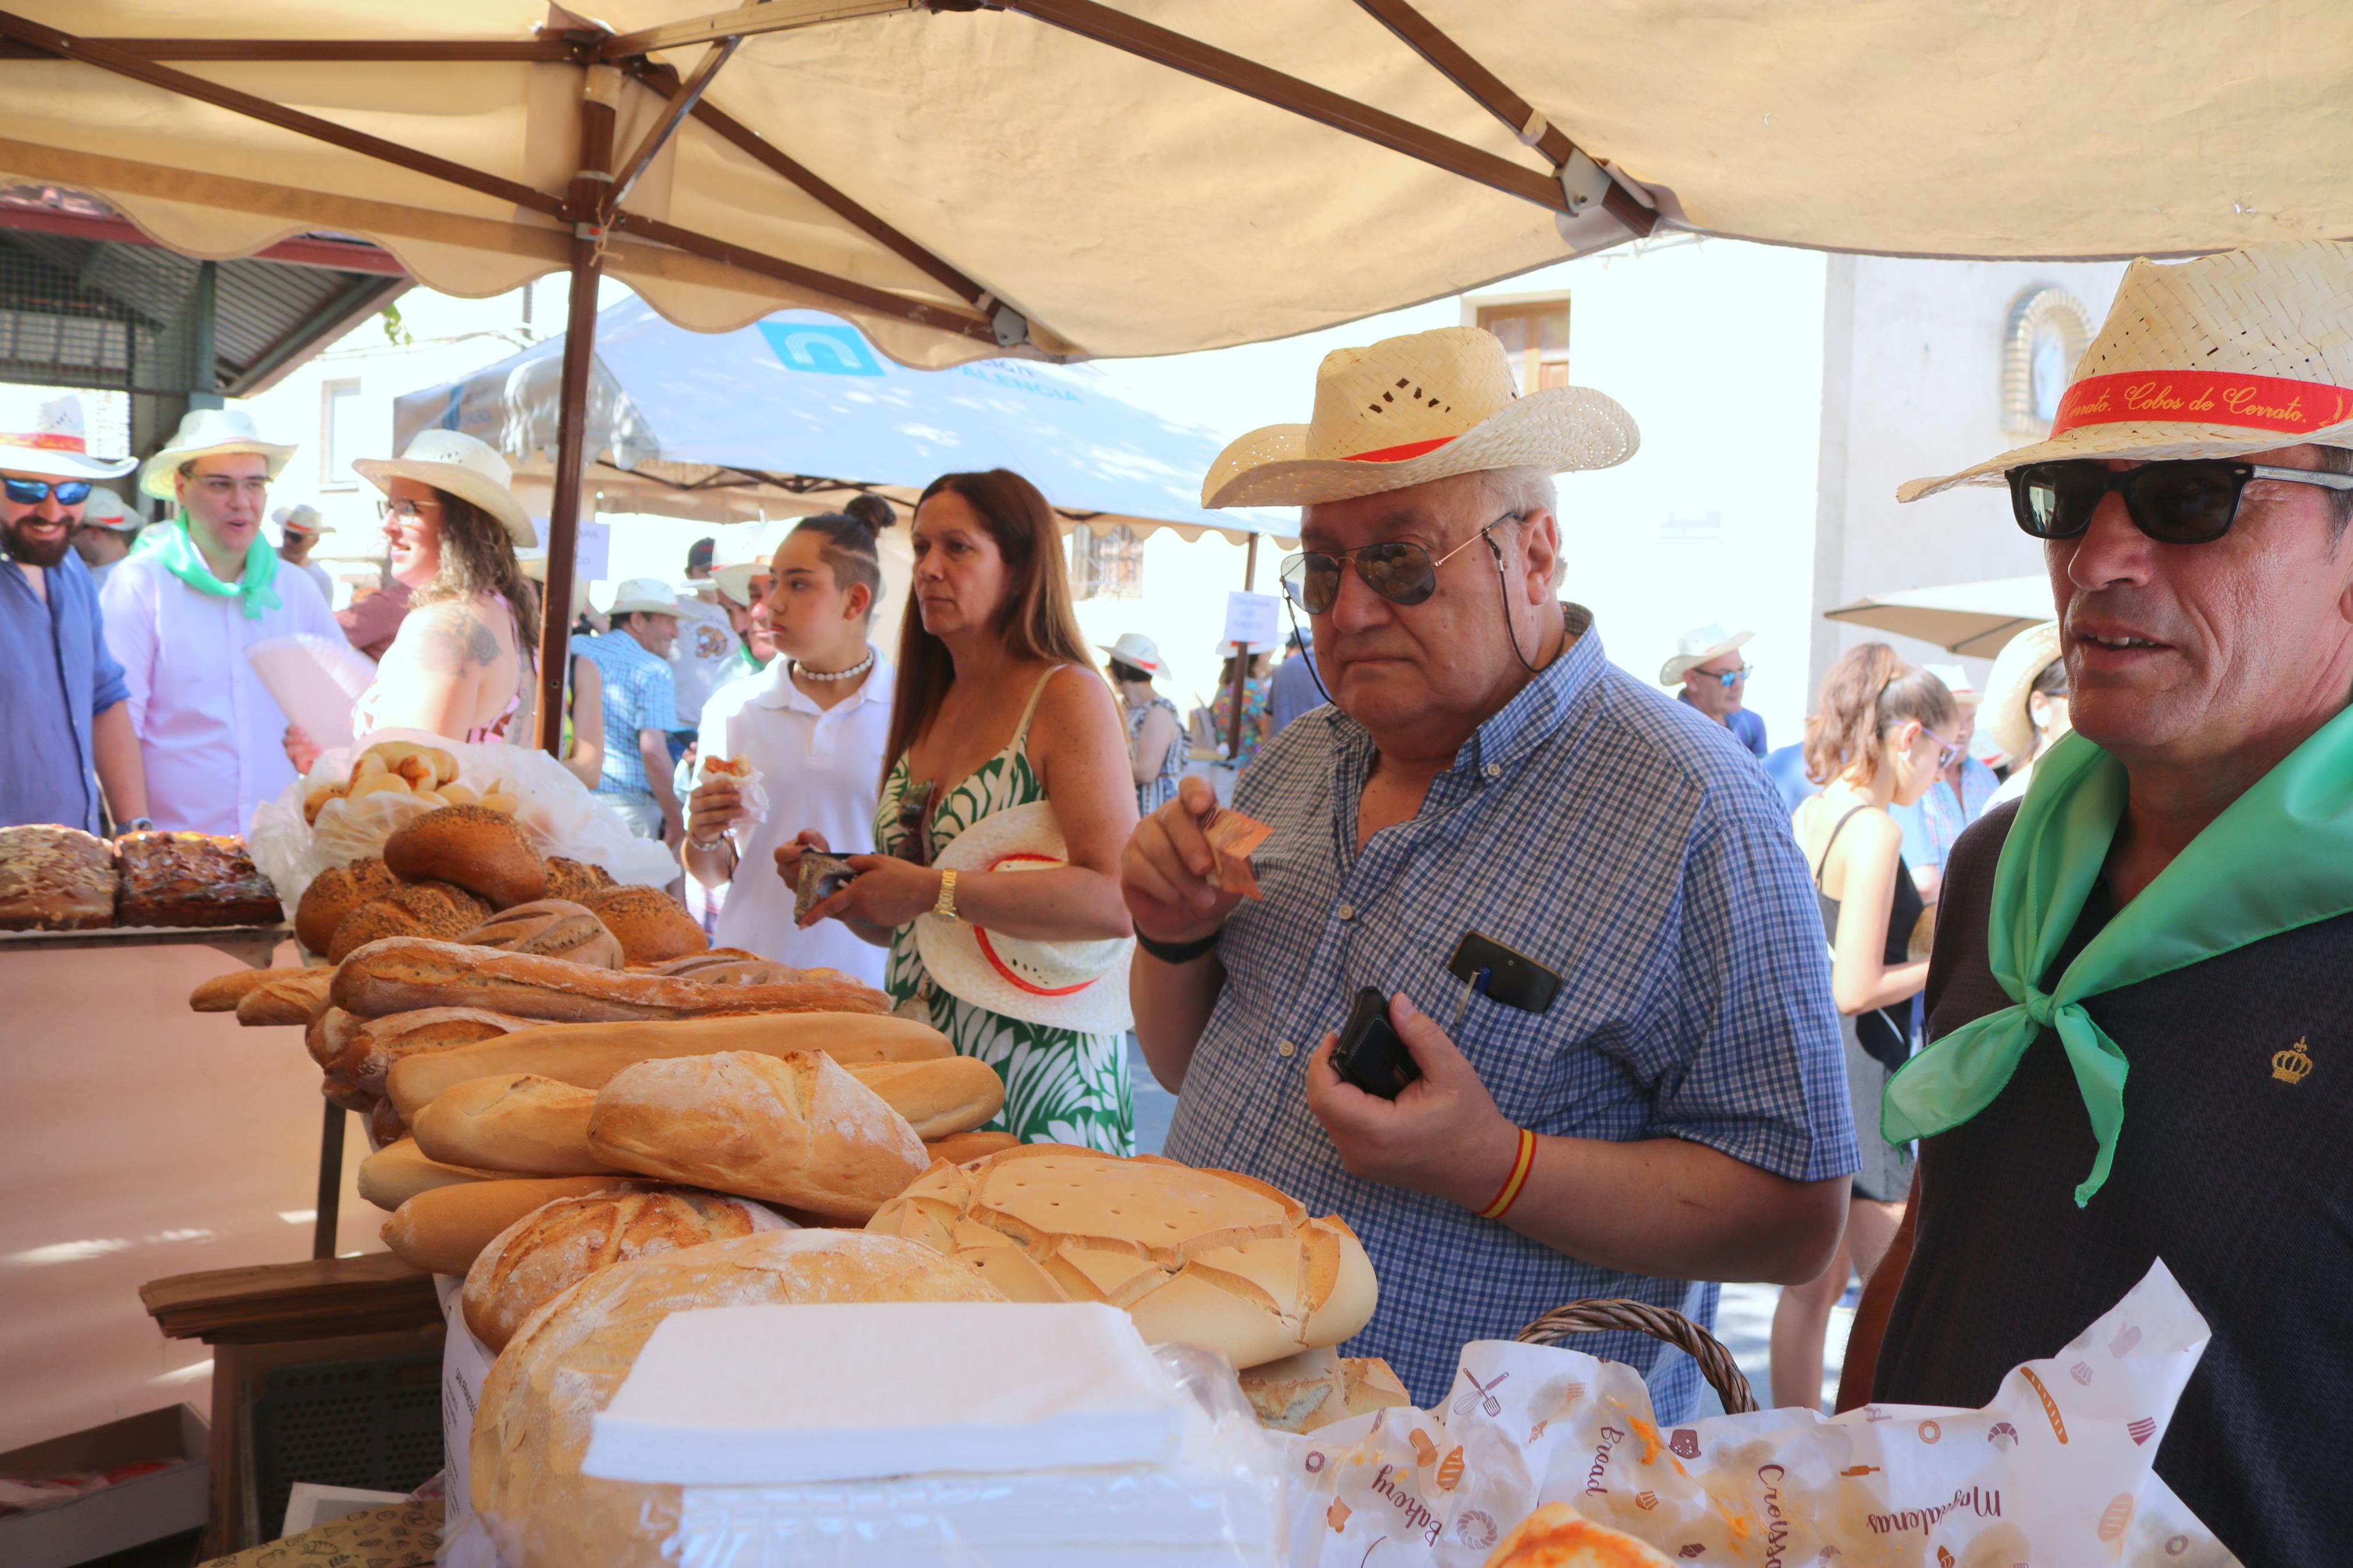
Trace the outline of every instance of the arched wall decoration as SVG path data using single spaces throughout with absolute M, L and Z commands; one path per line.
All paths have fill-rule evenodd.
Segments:
M 2007 434 L 2033 439 L 2047 436 L 2059 396 L 2074 368 L 2090 345 L 2093 330 L 2085 307 L 2069 292 L 2057 287 L 2041 287 L 2022 293 L 2011 309 L 2004 342 L 2002 389 L 2002 426 Z

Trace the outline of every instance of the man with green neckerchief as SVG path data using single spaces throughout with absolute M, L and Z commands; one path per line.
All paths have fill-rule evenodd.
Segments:
M 1955 476 L 1905 486 L 1905 501 L 1966 480 L 2007 480 L 2019 525 L 2044 542 L 2076 729 L 2039 761 L 2023 801 L 1991 811 L 1954 848 L 1926 995 L 1927 1046 L 1887 1085 L 1882 1132 L 1921 1144 L 1911 1207 L 1858 1317 L 1841 1402 L 1982 1406 L 2016 1363 L 2057 1355 L 2161 1258 L 2214 1331 L 2154 1456 L 2157 1473 L 2248 1564 L 2338 1561 L 2353 1512 L 2338 1457 L 2353 1449 L 2353 1396 L 2341 1369 L 2353 1325 L 2353 245 L 2316 242 L 2266 246 L 2167 267 L 2136 261 L 2058 408 L 2049 438 Z M 2088 1389 L 2137 1337 L 2087 1348 L 2072 1376 Z
M 261 530 L 269 484 L 296 448 L 260 440 L 249 416 L 239 410 L 196 409 L 140 470 L 142 490 L 177 506 L 174 520 L 144 531 L 132 553 L 111 572 L 100 595 L 108 646 L 123 667 L 131 711 L 148 782 L 149 813 L 159 828 L 237 836 L 248 830 L 257 805 L 281 792 L 295 776 L 280 742 L 288 722 L 245 655 L 255 642 L 306 633 L 341 646 L 344 637 L 315 584 L 301 572 L 284 569 Z

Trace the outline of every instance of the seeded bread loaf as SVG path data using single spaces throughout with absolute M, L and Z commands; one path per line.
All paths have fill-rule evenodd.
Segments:
M 658 889 L 641 886 L 621 886 L 587 894 L 581 902 L 615 934 L 629 963 L 659 963 L 706 952 L 710 942 L 699 924 L 678 901 Z
M 339 963 L 357 948 L 387 936 L 408 936 L 453 941 L 477 926 L 492 912 L 488 901 L 461 887 L 443 880 L 397 884 L 392 890 L 354 907 L 337 926 L 325 952 L 332 963 Z
M 544 898 L 583 903 L 586 895 L 616 885 L 613 877 L 601 867 L 564 857 L 548 857 L 545 860 L 546 881 Z
M 321 956 L 328 956 L 338 928 L 349 914 L 363 904 L 396 891 L 401 886 L 379 857 L 370 857 L 323 871 L 307 887 L 297 905 L 294 921 L 296 934 L 304 948 Z
M 396 828 L 383 846 L 385 865 L 404 880 L 440 879 L 466 888 L 501 910 L 546 896 L 546 871 L 542 858 L 514 818 L 483 805 L 448 805 L 415 817 Z

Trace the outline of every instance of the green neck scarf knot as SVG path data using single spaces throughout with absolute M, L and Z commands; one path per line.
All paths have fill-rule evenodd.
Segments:
M 211 596 L 240 598 L 243 616 L 251 621 L 282 604 L 273 586 L 280 563 L 277 550 L 258 531 L 248 548 L 237 583 L 222 583 L 193 543 L 189 517 L 184 507 L 173 523 L 145 531 L 133 547 L 133 553 L 157 555 L 162 565 L 194 590 Z

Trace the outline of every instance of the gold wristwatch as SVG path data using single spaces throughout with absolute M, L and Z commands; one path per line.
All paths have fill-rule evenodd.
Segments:
M 932 913 L 950 921 L 957 920 L 955 888 L 958 872 L 955 869 L 944 869 L 943 873 L 939 894 Z

